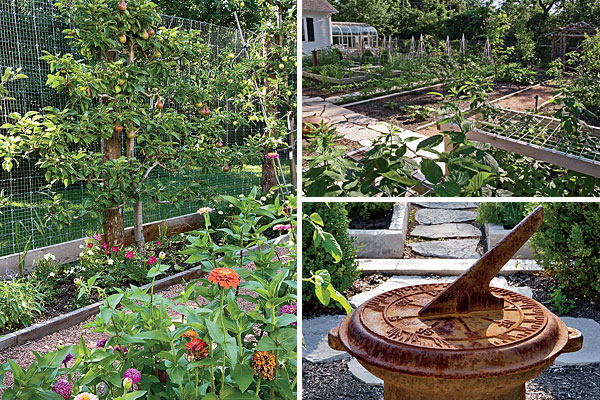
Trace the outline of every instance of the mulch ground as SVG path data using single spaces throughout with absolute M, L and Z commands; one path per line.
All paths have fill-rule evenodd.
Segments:
M 330 400 L 334 399 L 357 400 L 381 400 L 383 396 L 383 386 L 365 384 L 353 376 L 347 368 L 348 360 L 343 360 L 327 363 L 313 363 L 303 360 L 302 365 L 303 393 L 302 400 Z M 527 392 L 526 400 L 564 400 L 568 399 L 587 400 L 600 400 L 600 363 L 580 366 L 562 366 L 554 365 L 534 379 L 526 383 Z M 511 284 L 531 287 L 533 292 L 533 298 L 550 308 L 550 288 L 555 284 L 551 278 L 519 273 L 506 278 Z M 586 318 L 590 318 L 600 322 L 600 304 L 585 299 L 575 298 L 575 306 L 569 313 L 556 315 Z M 374 288 L 390 277 L 384 275 L 376 274 L 361 277 L 352 288 L 345 293 L 353 295 Z M 314 311 L 311 316 L 320 315 Z
M 56 350 L 58 346 L 78 345 L 80 336 L 82 336 L 88 347 L 94 348 L 97 341 L 107 336 L 84 329 L 84 325 L 94 320 L 95 315 L 86 321 L 66 329 L 62 330 L 38 340 L 21 345 L 2 350 L 0 350 L 0 364 L 5 363 L 8 359 L 12 359 L 23 368 L 27 368 L 30 364 L 36 360 L 32 351 L 43 353 Z M 166 298 L 171 298 L 175 297 L 184 290 L 187 284 L 177 284 L 166 289 L 159 294 Z M 248 312 L 252 311 L 257 305 L 241 298 L 237 299 L 240 308 Z M 7 373 L 4 378 L 3 384 L 7 386 L 12 386 L 13 378 L 11 373 Z M 257 296 L 255 292 L 241 288 L 239 293 L 249 295 L 253 297 Z M 287 253 L 287 249 L 277 249 L 277 254 L 284 260 Z M 170 310 L 169 315 L 174 319 L 177 315 L 176 311 Z M 209 303 L 202 298 L 198 298 L 198 302 L 202 305 Z M 250 263 L 245 267 L 254 271 L 254 263 Z M 195 306 L 195 302 L 187 302 L 191 306 Z M 75 358 L 68 365 L 75 363 Z M 0 389 L 0 394 L 4 391 Z

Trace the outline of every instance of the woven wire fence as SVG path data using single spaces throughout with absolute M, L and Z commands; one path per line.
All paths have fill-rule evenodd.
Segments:
M 39 59 L 46 50 L 53 54 L 77 53 L 63 36 L 62 30 L 68 27 L 51 0 L 1 0 L 0 5 L 0 72 L 7 67 L 18 68 L 29 77 L 10 84 L 9 91 L 14 100 L 1 102 L 0 125 L 9 121 L 8 115 L 15 112 L 22 113 L 33 110 L 41 110 L 46 106 L 62 107 L 65 103 L 61 95 L 45 85 L 50 66 Z M 39 189 L 46 184 L 43 171 L 36 166 L 37 159 L 32 158 L 21 162 L 9 173 L 0 169 L 0 191 L 8 200 L 8 204 L 0 204 L 0 256 L 22 252 L 26 245 L 29 250 L 83 237 L 102 228 L 101 221 L 92 217 L 76 220 L 63 230 L 46 221 L 41 202 L 49 194 Z M 155 168 L 150 177 L 164 185 L 183 187 L 191 179 L 202 184 L 210 193 L 235 195 L 245 193 L 261 183 L 261 165 L 248 165 L 242 170 L 208 174 L 192 171 L 183 176 Z M 209 45 L 215 58 L 224 49 L 240 54 L 243 48 L 238 30 L 208 23 L 177 17 L 162 15 L 162 25 L 168 28 L 194 29 L 200 31 L 205 43 Z M 144 204 L 144 222 L 156 221 L 195 212 L 202 199 L 176 205 L 158 204 L 149 201 Z M 66 188 L 58 186 L 52 189 L 62 194 L 69 207 L 81 208 L 86 189 L 84 183 Z M 255 134 L 261 129 L 260 125 L 238 128 L 226 126 L 227 133 L 221 138 L 225 144 L 239 143 L 249 135 Z M 124 209 L 125 226 L 133 225 L 132 204 Z M 226 100 L 215 99 L 215 107 L 229 108 Z M 252 40 L 252 34 L 245 32 L 246 40 Z M 282 165 L 286 167 L 284 151 Z

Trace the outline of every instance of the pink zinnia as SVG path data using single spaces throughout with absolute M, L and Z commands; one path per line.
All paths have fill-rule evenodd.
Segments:
M 71 385 L 68 380 L 62 379 L 57 381 L 52 390 L 61 396 L 66 400 L 70 399 L 71 391 Z
M 267 153 L 265 156 L 266 159 L 275 159 L 279 158 L 279 156 L 277 152 L 269 152 L 271 153 Z
M 147 262 L 148 265 L 151 265 L 157 262 L 157 260 L 155 256 L 151 256 Z
M 161 247 L 159 246 L 161 246 L 161 242 L 159 241 L 157 241 L 157 246 Z
M 197 210 L 197 213 L 201 214 L 205 214 L 209 213 L 213 211 L 213 209 L 209 207 L 204 207 Z
M 110 254 L 110 250 L 106 249 L 105 252 L 107 255 Z
M 100 241 L 102 238 L 103 237 L 99 234 L 95 234 L 94 236 L 93 234 L 93 239 L 98 240 L 96 241 Z
M 112 249 L 113 252 L 117 253 L 118 252 L 118 248 L 115 246 L 113 246 Z
M 87 242 L 87 248 L 91 248 L 90 249 L 93 247 L 93 243 L 89 242 L 88 244 Z
M 129 260 L 133 259 L 134 255 L 134 252 L 132 251 L 128 251 L 125 256 L 125 258 L 129 259 Z
M 297 315 L 297 306 L 294 304 L 290 305 L 283 305 L 280 310 L 279 315 L 288 314 Z M 295 322 L 293 322 L 289 325 L 297 325 L 297 323 Z
M 108 244 L 107 243 L 103 243 L 103 248 L 106 249 L 108 248 Z
M 141 380 L 141 372 L 138 370 L 134 368 L 130 368 L 125 371 L 123 378 L 129 378 L 131 379 L 133 384 L 139 383 Z
M 274 227 L 273 225 L 273 230 L 278 231 L 282 230 L 287 231 L 291 230 L 292 228 L 292 226 L 290 225 L 275 225 Z

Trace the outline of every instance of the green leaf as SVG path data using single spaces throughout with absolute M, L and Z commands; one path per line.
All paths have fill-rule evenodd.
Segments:
M 423 174 L 427 180 L 433 184 L 438 183 L 443 176 L 443 171 L 435 161 L 428 159 L 423 159 L 420 165 L 420 169 Z
M 440 144 L 443 140 L 443 135 L 435 135 L 421 141 L 417 146 L 417 151 L 421 149 L 430 149 L 435 147 Z
M 242 392 L 246 391 L 246 390 L 252 382 L 254 373 L 252 367 L 245 364 L 237 364 L 232 371 L 231 376 Z
M 321 217 L 318 213 L 314 213 L 310 215 L 310 217 L 311 221 L 321 226 L 324 226 L 324 223 Z

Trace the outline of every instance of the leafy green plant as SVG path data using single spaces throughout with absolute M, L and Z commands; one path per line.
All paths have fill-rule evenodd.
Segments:
M 332 289 L 342 292 L 351 286 L 359 274 L 355 259 L 356 251 L 353 244 L 353 240 L 348 236 L 348 222 L 347 213 L 343 203 L 303 203 L 303 212 L 308 216 L 304 218 L 302 237 L 303 258 L 302 263 L 302 277 L 312 279 L 315 283 L 322 282 L 322 290 L 314 294 L 309 291 L 303 291 L 302 298 L 304 307 L 310 307 L 315 305 L 317 300 L 328 304 L 327 300 L 331 297 L 339 300 L 334 293 L 328 289 L 328 284 L 332 284 Z M 328 271 L 329 281 L 327 281 L 326 274 L 322 270 Z
M 2 366 L 2 376 L 9 371 L 15 376 L 15 383 L 4 391 L 4 399 L 59 398 L 64 393 L 75 395 L 91 393 L 103 399 L 167 399 L 190 400 L 202 398 L 208 400 L 243 399 L 296 399 L 297 359 L 296 304 L 295 217 L 296 199 L 289 197 L 264 206 L 257 198 L 256 189 L 248 196 L 227 199 L 236 211 L 226 218 L 230 226 L 222 231 L 236 240 L 237 245 L 220 245 L 210 241 L 212 208 L 204 207 L 199 210 L 205 220 L 204 229 L 189 235 L 189 245 L 185 251 L 191 262 L 202 262 L 209 276 L 189 282 L 183 291 L 172 300 L 154 293 L 154 281 L 170 267 L 158 261 L 147 271 L 146 279 L 152 281 L 150 288 L 143 290 L 136 287 L 109 295 L 93 280 L 79 283 L 81 292 L 97 291 L 102 301 L 99 316 L 85 327 L 105 336 L 93 349 L 88 348 L 82 337 L 78 345 L 72 345 L 37 356 L 26 372 L 11 359 Z M 281 232 L 279 240 L 271 241 L 263 234 L 270 229 Z M 255 304 L 250 312 L 239 307 L 240 298 Z M 286 259 L 280 258 L 275 249 L 287 249 Z M 269 223 L 258 226 L 255 222 L 263 219 Z M 170 316 L 176 313 L 180 316 L 174 319 Z M 245 268 L 254 262 L 254 268 Z
M 550 300 L 554 311 L 560 314 L 566 314 L 574 308 L 575 304 L 574 300 L 569 298 L 564 292 L 565 288 L 564 284 L 559 286 L 552 288 L 550 295 Z
M 35 281 L 31 281 L 25 277 L 18 277 L 13 279 L 0 281 L 0 329 L 5 330 L 10 330 L 16 327 L 28 326 L 34 322 L 35 318 L 41 314 L 44 310 L 44 305 L 45 293 L 42 285 Z
M 409 118 L 414 121 L 421 122 L 426 121 L 435 110 L 429 107 L 425 107 L 420 105 L 405 105 L 398 109 L 400 109 L 405 112 L 409 114 Z
M 360 61 L 361 65 L 373 64 L 375 62 L 375 58 L 373 54 L 370 50 L 366 49 L 367 50 L 364 50 L 361 56 Z
M 519 85 L 532 85 L 535 81 L 535 72 L 531 70 L 526 67 L 522 67 L 516 63 L 509 63 L 507 64 L 503 64 L 498 67 L 498 73 L 496 79 L 500 82 L 512 83 Z
M 481 223 L 493 223 L 502 225 L 507 229 L 512 228 L 518 224 L 526 215 L 526 203 L 520 202 L 483 202 L 479 204 L 478 209 L 479 214 L 476 220 Z
M 528 243 L 536 255 L 536 261 L 544 267 L 544 271 L 555 278 L 562 293 L 576 294 L 591 299 L 596 299 L 600 297 L 600 271 L 598 267 L 600 258 L 600 246 L 598 240 L 598 226 L 600 226 L 600 204 L 593 202 L 587 203 L 544 203 L 545 214 L 544 223 L 532 237 Z

